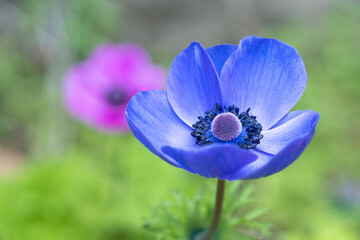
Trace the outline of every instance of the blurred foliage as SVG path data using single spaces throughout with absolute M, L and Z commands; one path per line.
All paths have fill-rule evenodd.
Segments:
M 115 1 L 93 0 L 65 1 L 26 0 L 8 3 L 15 7 L 16 21 L 0 22 L 7 27 L 0 34 L 0 148 L 14 148 L 25 155 L 25 161 L 15 175 L 0 177 L 0 240 L 49 239 L 146 239 L 148 233 L 141 228 L 143 217 L 152 215 L 149 208 L 168 196 L 168 188 L 184 189 L 183 198 L 196 192 L 204 179 L 172 167 L 157 158 L 131 136 L 104 135 L 72 121 L 61 107 L 60 90 L 61 75 L 71 63 L 85 58 L 93 46 L 103 41 L 121 41 L 123 24 L 121 6 Z M 279 174 L 252 182 L 256 190 L 254 195 L 260 202 L 255 205 L 271 209 L 271 216 L 267 215 L 265 222 L 273 222 L 273 239 L 307 240 L 360 240 L 360 210 L 356 186 L 344 192 L 349 184 L 359 186 L 360 132 L 360 67 L 360 7 L 358 3 L 343 2 L 341 6 L 319 17 L 315 16 L 301 22 L 288 22 L 283 26 L 264 29 L 259 35 L 276 38 L 296 47 L 303 58 L 308 72 L 308 86 L 296 109 L 314 109 L 322 115 L 313 141 L 298 161 Z M 194 196 L 204 208 L 194 221 L 201 228 L 210 214 L 206 207 L 213 204 L 213 190 L 202 192 L 205 196 L 200 200 L 200 192 Z M 249 224 L 261 213 L 241 208 L 234 224 L 246 225 L 240 231 L 249 230 Z M 168 66 L 173 56 L 168 56 L 166 49 L 152 51 L 154 59 L 169 59 L 161 62 Z M 177 213 L 185 206 L 195 204 L 187 200 L 174 206 Z M 240 197 L 249 194 L 251 187 L 240 191 Z M 47 151 L 50 142 L 56 151 Z M 230 206 L 242 201 L 237 200 L 224 206 Z M 190 229 L 181 218 L 183 228 Z M 229 192 L 226 199 L 234 199 Z M 154 213 L 161 220 L 161 215 Z
M 80 155 L 75 155 L 70 158 L 54 159 L 54 162 L 45 162 L 27 167 L 24 174 L 20 174 L 14 181 L 3 181 L 0 185 L 0 209 L 1 213 L 0 228 L 0 239 L 69 239 L 115 239 L 130 238 L 129 234 L 130 228 L 122 228 L 121 222 L 123 217 L 122 204 L 126 195 L 123 194 L 124 189 L 120 181 L 115 184 L 103 168 L 94 168 L 91 162 L 86 162 Z
M 28 0 L 3 5 L 13 11 L 16 17 L 16 21 L 9 20 L 1 23 L 5 26 L 11 26 L 0 33 L 0 110 L 2 119 L 0 123 L 0 143 L 5 141 L 12 144 L 20 151 L 48 151 L 44 145 L 49 144 L 57 145 L 57 149 L 67 140 L 66 131 L 63 126 L 67 124 L 64 119 L 66 115 L 61 106 L 61 97 L 60 93 L 62 77 L 67 68 L 75 61 L 85 59 L 94 46 L 105 41 L 114 41 L 120 37 L 123 22 L 121 16 L 122 9 L 120 5 L 110 1 L 94 0 L 62 1 Z
M 120 4 L 107 0 L 103 1 L 97 0 L 80 0 L 76 1 L 66 0 L 61 1 L 53 0 L 29 0 L 17 5 L 20 11 L 19 22 L 19 30 L 18 34 L 24 34 L 33 36 L 33 40 L 37 40 L 38 46 L 40 50 L 44 50 L 45 45 L 51 45 L 55 41 L 66 45 L 68 51 L 78 59 L 82 59 L 86 58 L 92 48 L 96 45 L 103 42 L 107 42 L 120 37 L 123 26 L 122 9 Z M 47 39 L 40 39 L 42 34 L 47 34 L 52 35 Z M 31 43 L 30 38 L 27 43 Z
M 142 218 L 149 214 L 149 207 L 158 202 L 166 195 L 169 186 L 184 189 L 188 186 L 200 187 L 200 183 L 196 183 L 198 178 L 187 173 L 173 168 L 168 168 L 167 164 L 157 159 L 153 154 L 148 151 L 130 135 L 119 137 L 102 135 L 84 127 L 79 127 L 81 131 L 79 135 L 79 142 L 86 148 L 76 148 L 58 156 L 46 156 L 28 161 L 16 174 L 0 178 L 0 239 L 8 240 L 39 239 L 66 239 L 107 240 L 144 239 L 145 235 L 141 228 Z M 165 179 L 167 184 L 163 184 Z
M 211 184 L 207 184 L 206 188 L 202 188 L 195 193 L 193 197 L 187 196 L 182 190 L 173 190 L 170 196 L 167 200 L 163 200 L 158 207 L 152 209 L 152 215 L 145 220 L 144 226 L 149 232 L 149 239 L 160 240 L 173 240 L 196 239 L 196 235 L 202 232 L 210 225 L 214 209 L 214 196 L 216 191 L 215 187 L 216 183 L 211 180 Z M 254 188 L 250 186 L 246 186 L 239 181 L 235 182 L 228 182 L 224 204 L 221 224 L 218 231 L 217 239 L 238 240 L 266 239 L 271 236 L 270 227 L 272 225 L 263 223 L 257 220 L 267 211 L 265 209 L 253 206 L 254 199 L 250 198 Z

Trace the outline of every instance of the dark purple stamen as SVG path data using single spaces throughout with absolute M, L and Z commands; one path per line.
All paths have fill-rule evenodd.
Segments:
M 109 91 L 106 96 L 106 99 L 109 104 L 113 106 L 117 106 L 122 105 L 126 103 L 128 99 L 128 96 L 126 92 L 120 89 L 113 89 Z
M 250 108 L 241 113 L 239 108 L 233 105 L 228 107 L 228 108 L 215 104 L 213 109 L 205 112 L 205 117 L 198 116 L 199 121 L 192 125 L 194 131 L 190 134 L 196 139 L 195 143 L 201 146 L 222 142 L 233 142 L 242 148 L 249 149 L 255 148 L 263 137 L 261 134 L 262 128 L 261 124 L 257 122 L 256 117 L 249 114 Z M 230 115 L 228 114 L 233 114 L 234 116 Z

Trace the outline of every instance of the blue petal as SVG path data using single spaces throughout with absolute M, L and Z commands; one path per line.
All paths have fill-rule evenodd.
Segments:
M 194 173 L 198 174 L 205 177 L 212 178 L 223 178 L 221 177 L 235 172 L 247 165 L 256 160 L 256 155 L 246 150 L 240 148 L 236 146 L 228 145 L 214 145 L 195 150 L 188 150 L 177 148 L 167 146 L 162 149 L 164 153 L 180 162 Z
M 298 111 L 291 113 L 287 114 L 280 122 L 287 120 L 286 122 L 282 123 L 277 123 L 278 126 L 269 130 L 262 132 L 263 138 L 257 146 L 256 148 L 261 151 L 272 154 L 277 154 L 289 144 L 300 136 L 305 135 L 309 132 L 314 131 L 317 123 L 319 119 L 319 115 L 317 112 L 310 110 L 304 111 Z
M 238 47 L 237 45 L 229 44 L 223 44 L 215 46 L 206 49 L 206 50 L 215 66 L 217 72 L 219 76 L 220 76 L 223 66 L 227 59 L 235 52 Z
M 131 130 L 135 137 L 149 149 L 153 153 L 174 166 L 183 168 L 189 170 L 180 164 L 177 160 L 163 154 L 160 149 L 164 146 L 175 146 L 181 148 L 199 147 L 194 144 L 194 139 L 191 135 L 192 129 L 178 118 L 168 102 L 166 92 L 161 90 L 150 90 L 152 91 L 139 92 L 130 100 L 126 112 L 126 119 Z
M 285 144 L 285 138 L 283 138 L 283 142 L 273 143 L 284 147 L 279 151 L 275 155 L 257 150 L 250 150 L 258 156 L 258 159 L 254 162 L 246 166 L 235 173 L 223 177 L 229 180 L 246 179 L 254 179 L 271 175 L 276 173 L 284 169 L 295 161 L 301 154 L 305 149 L 310 142 L 314 134 L 316 125 L 319 118 L 319 116 L 316 112 L 310 111 L 304 111 L 304 113 L 284 124 L 278 127 L 279 128 L 284 127 L 288 129 L 282 129 L 285 131 L 289 129 L 289 127 L 288 122 L 291 126 L 293 124 L 297 125 L 299 122 L 295 119 L 300 118 L 307 119 L 308 123 L 303 127 L 307 131 L 299 131 L 297 137 L 293 136 L 290 141 L 287 141 L 287 145 L 283 146 L 284 142 Z M 258 146 L 264 143 L 261 142 Z M 287 127 L 284 125 L 288 125 Z M 270 136 L 269 139 L 270 142 Z
M 252 36 L 241 39 L 239 48 L 229 58 L 225 63 L 222 70 L 220 78 L 220 86 L 223 98 L 224 104 L 228 106 L 234 104 L 239 106 L 242 111 L 251 108 L 250 114 L 257 116 L 258 122 L 262 124 L 263 129 L 268 129 L 283 117 L 297 102 L 300 98 L 306 86 L 307 76 L 303 62 L 296 49 L 280 41 L 273 39 L 269 39 Z
M 274 125 L 268 130 L 270 130 L 282 125 L 283 124 L 298 116 L 303 113 L 305 112 L 303 111 L 299 110 L 297 111 L 293 111 L 288 113 Z
M 187 48 L 180 53 L 174 60 L 170 68 L 167 85 L 168 99 L 173 109 L 182 120 L 190 126 L 198 121 L 197 116 L 203 116 L 205 111 L 212 109 L 215 103 L 222 105 L 222 101 L 217 74 L 214 66 L 206 50 L 198 43 L 194 42 Z

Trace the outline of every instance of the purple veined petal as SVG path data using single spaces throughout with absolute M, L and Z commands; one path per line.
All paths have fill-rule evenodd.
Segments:
M 222 45 L 217 45 L 206 49 L 206 50 L 215 66 L 217 72 L 219 76 L 220 76 L 223 66 L 227 59 L 235 52 L 238 47 L 237 45 L 229 44 L 220 44 Z
M 176 148 L 168 146 L 161 148 L 164 153 L 180 162 L 194 173 L 195 173 L 208 178 L 221 178 L 221 177 L 235 172 L 247 165 L 255 161 L 257 156 L 249 151 L 240 148 L 236 146 L 230 145 L 214 145 L 196 149 L 184 149 Z
M 262 38 L 252 36 L 241 39 L 239 48 L 229 58 L 225 63 L 222 70 L 220 78 L 220 86 L 223 97 L 224 105 L 230 105 L 235 104 L 244 112 L 247 108 L 251 108 L 250 113 L 255 116 L 264 129 L 268 129 L 283 117 L 297 102 L 300 98 L 306 86 L 307 76 L 304 64 L 296 49 L 278 40 Z
M 310 142 L 315 132 L 315 127 L 319 116 L 314 111 L 314 115 L 310 122 L 309 127 L 306 127 L 307 131 L 303 131 L 302 134 L 295 137 L 288 141 L 286 146 L 280 145 L 284 147 L 274 155 L 269 153 L 263 152 L 259 150 L 250 150 L 259 157 L 257 160 L 241 169 L 235 173 L 226 176 L 223 178 L 228 180 L 247 179 L 256 179 L 261 177 L 265 177 L 276 173 L 284 169 L 295 161 L 303 152 Z M 277 128 L 279 128 L 288 124 L 286 123 Z M 295 120 L 295 118 L 291 120 L 290 119 L 289 123 Z M 311 113 L 303 113 L 304 116 Z
M 212 109 L 215 103 L 222 105 L 222 100 L 219 86 L 219 82 L 215 67 L 205 49 L 198 42 L 193 42 L 175 58 L 169 70 L 167 90 L 169 102 L 176 114 L 187 124 L 191 126 L 198 121 L 198 116 L 203 116 L 206 111 Z
M 314 132 L 318 121 L 320 116 L 317 112 L 310 110 L 303 111 L 297 111 L 288 114 L 284 116 L 284 118 L 277 123 L 278 126 L 269 130 L 261 132 L 264 136 L 259 145 L 255 148 L 261 151 L 272 154 L 277 154 L 289 144 L 300 136 L 305 135 L 310 132 Z M 281 124 L 284 120 L 288 120 L 287 121 Z
M 126 112 L 126 118 L 129 126 L 134 136 L 152 152 L 167 162 L 177 167 L 182 168 L 191 172 L 187 167 L 182 165 L 177 159 L 171 157 L 163 154 L 161 150 L 163 146 L 172 146 L 182 148 L 199 148 L 194 142 L 194 139 L 191 135 L 192 129 L 179 118 L 172 109 L 167 98 L 166 92 L 162 90 L 149 90 L 151 91 L 138 92 L 129 102 Z

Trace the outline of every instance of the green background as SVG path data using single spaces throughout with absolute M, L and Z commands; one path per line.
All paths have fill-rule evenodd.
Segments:
M 61 77 L 72 63 L 85 59 L 92 48 L 102 42 L 134 41 L 145 45 L 155 62 L 169 67 L 177 52 L 194 40 L 191 35 L 184 35 L 184 42 L 175 48 L 152 39 L 136 38 L 135 30 L 129 30 L 133 23 L 129 19 L 138 18 L 129 14 L 127 2 L 91 0 L 75 1 L 52 1 L 30 0 L 26 1 L 1 1 L 0 48 L 0 240 L 79 239 L 147 239 L 146 231 L 142 228 L 143 218 L 151 216 L 150 208 L 169 196 L 170 189 L 177 188 L 191 195 L 212 180 L 203 178 L 173 167 L 153 155 L 130 134 L 119 135 L 102 133 L 76 122 L 68 116 L 61 103 Z M 308 240 L 355 240 L 360 239 L 360 81 L 360 6 L 357 2 L 339 2 L 318 12 L 294 17 L 270 17 L 259 27 L 253 30 L 236 31 L 230 36 L 223 36 L 224 41 L 236 44 L 243 36 L 255 34 L 264 37 L 276 38 L 297 48 L 304 61 L 308 75 L 308 83 L 304 95 L 294 109 L 313 109 L 321 114 L 316 133 L 311 144 L 297 161 L 281 173 L 265 178 L 245 182 L 254 186 L 258 206 L 268 208 L 269 212 L 262 220 L 272 223 L 273 239 Z M 157 9 L 161 23 L 163 15 L 170 14 L 167 10 Z M 252 29 L 252 25 L 245 20 L 242 24 Z M 205 41 L 203 45 L 208 46 L 214 41 Z M 143 15 L 151 14 L 144 10 Z

